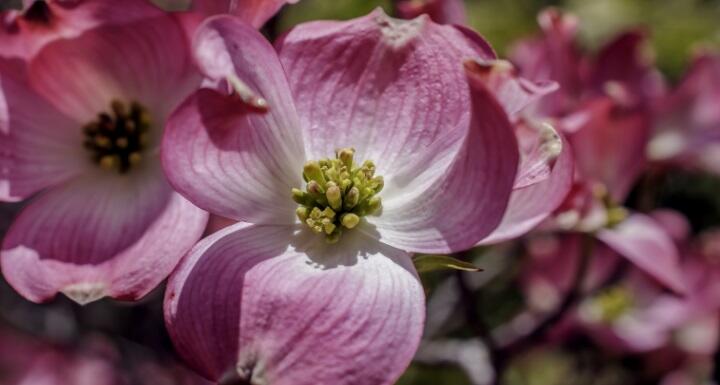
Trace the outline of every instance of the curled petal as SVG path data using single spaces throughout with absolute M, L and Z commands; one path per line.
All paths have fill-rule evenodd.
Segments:
M 512 127 L 503 109 L 485 86 L 482 77 L 475 72 L 476 66 L 471 63 L 466 66 L 472 101 L 472 121 L 464 143 L 448 166 L 443 167 L 437 164 L 430 165 L 419 163 L 414 166 L 428 168 L 416 181 L 405 181 L 404 175 L 397 178 L 406 183 L 404 196 L 383 204 L 382 216 L 368 220 L 376 226 L 382 241 L 405 250 L 430 253 L 434 252 L 443 253 L 452 252 L 471 247 L 497 227 L 505 212 L 515 178 L 518 162 L 518 151 L 517 142 L 512 132 Z
M 642 214 L 634 214 L 613 229 L 605 229 L 598 232 L 598 238 L 634 264 L 640 269 L 656 279 L 665 286 L 681 294 L 687 290 L 680 267 L 678 251 L 671 237 L 651 218 Z
M 521 151 L 521 162 L 518 174 L 508 206 L 501 223 L 489 236 L 482 240 L 479 244 L 492 244 L 522 235 L 536 226 L 545 219 L 561 205 L 572 188 L 574 173 L 574 167 L 572 151 L 564 137 L 555 131 L 548 125 L 540 125 L 534 130 L 528 125 L 516 125 L 516 133 Z
M 193 206 L 171 190 L 156 167 L 127 177 L 92 174 L 69 181 L 44 193 L 23 210 L 11 227 L 4 240 L 0 262 L 6 279 L 24 297 L 35 302 L 43 302 L 62 292 L 81 304 L 107 296 L 120 299 L 136 300 L 146 294 L 155 287 L 171 272 L 182 256 L 201 236 L 207 220 L 207 214 Z
M 423 14 L 427 14 L 436 22 L 442 24 L 456 24 L 461 25 L 466 23 L 466 19 L 465 8 L 463 0 L 402 0 L 397 5 L 398 14 L 405 19 L 413 19 Z
M 474 72 L 483 77 L 487 86 L 493 93 L 504 108 L 511 119 L 515 120 L 520 112 L 526 107 L 538 101 L 544 96 L 557 90 L 559 85 L 552 81 L 533 82 L 516 75 L 515 70 L 511 63 L 501 60 L 495 60 L 486 62 L 475 62 L 471 65 L 475 66 Z
M 209 379 L 284 385 L 346 384 L 359 385 L 392 384 L 409 363 L 419 342 L 424 318 L 423 291 L 408 254 L 381 244 L 357 232 L 346 235 L 337 245 L 328 245 L 318 240 L 316 235 L 299 232 L 293 226 L 262 226 L 239 223 L 222 230 L 200 242 L 186 258 L 169 282 L 165 305 L 166 323 L 177 349 L 192 366 Z
M 280 10 L 284 5 L 297 3 L 300 0 L 192 0 L 192 9 L 207 15 L 226 14 L 231 14 L 237 17 L 256 28 L 260 28 L 263 24 Z
M 15 201 L 23 199 L 44 188 L 58 184 L 87 170 L 91 163 L 84 155 L 80 146 L 82 142 L 80 124 L 63 115 L 39 96 L 29 87 L 24 69 L 18 60 L 0 59 L 0 201 Z
M 231 78 L 249 89 L 252 94 L 261 95 L 267 109 L 259 109 L 236 95 L 227 95 L 211 89 L 201 89 L 182 104 L 169 120 L 162 145 L 162 157 L 165 171 L 174 187 L 197 205 L 211 212 L 236 219 L 258 223 L 293 223 L 296 205 L 291 198 L 291 188 L 301 186 L 302 167 L 304 160 L 301 135 L 297 132 L 298 123 L 288 85 L 272 46 L 256 31 L 249 26 L 229 16 L 218 16 L 211 19 L 198 30 L 195 42 L 195 52 L 206 74 L 216 79 Z

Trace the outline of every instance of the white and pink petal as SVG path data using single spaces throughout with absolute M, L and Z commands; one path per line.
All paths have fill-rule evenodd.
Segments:
M 177 349 L 190 365 L 211 380 L 230 379 L 281 385 L 328 384 L 376 385 L 394 383 L 409 363 L 419 342 L 424 318 L 424 294 L 410 259 L 406 253 L 381 244 L 357 232 L 348 235 L 335 245 L 328 245 L 318 239 L 316 235 L 292 226 L 268 226 L 239 223 L 215 233 L 198 244 L 171 278 L 166 296 L 165 309 L 167 325 Z

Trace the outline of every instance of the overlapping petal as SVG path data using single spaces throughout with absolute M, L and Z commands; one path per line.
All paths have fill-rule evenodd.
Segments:
M 381 244 L 357 231 L 347 235 L 338 245 L 317 243 L 317 235 L 300 232 L 293 226 L 262 226 L 239 223 L 215 233 L 197 245 L 184 261 L 170 281 L 166 297 L 165 311 L 168 328 L 179 352 L 201 373 L 214 380 L 235 378 L 249 382 L 283 385 L 324 384 L 372 385 L 393 383 L 408 364 L 419 342 L 424 315 L 423 292 L 409 257 L 406 253 Z
M 263 24 L 280 10 L 284 5 L 296 3 L 300 0 L 193 0 L 192 4 L 192 8 L 207 15 L 226 14 L 231 14 L 237 17 L 256 28 L 260 28 Z
M 615 202 L 623 202 L 633 184 L 646 166 L 645 149 L 650 133 L 650 115 L 642 109 L 622 107 L 610 98 L 598 98 L 586 104 L 578 114 L 586 115 L 585 122 L 576 132 L 569 135 L 569 140 L 574 152 L 577 167 L 581 176 L 586 179 L 601 182 L 605 185 Z
M 212 89 L 202 89 L 186 101 L 169 120 L 164 139 L 162 156 L 167 175 L 174 187 L 204 209 L 232 218 L 257 223 L 293 223 L 296 204 L 290 198 L 291 188 L 301 186 L 302 166 L 305 160 L 298 120 L 282 67 L 271 45 L 253 28 L 229 16 L 218 16 L 205 23 L 198 31 L 195 43 L 196 58 L 206 75 L 217 80 L 232 79 L 248 89 L 254 102 L 249 101 L 235 91 L 230 95 Z M 256 104 L 262 98 L 263 104 Z
M 29 60 L 45 45 L 55 40 L 60 39 L 74 38 L 88 30 L 103 25 L 117 25 L 136 21 L 149 17 L 159 17 L 163 12 L 148 1 L 142 0 L 124 0 L 121 7 L 117 7 L 117 0 L 107 0 L 59 1 L 56 0 L 42 1 L 25 1 L 23 11 L 10 11 L 15 13 L 11 19 L 3 20 L 4 24 L 0 24 L 0 57 L 17 57 Z M 5 16 L 0 11 L 0 17 Z
M 15 201 L 23 199 L 42 189 L 62 182 L 87 170 L 90 164 L 80 149 L 82 144 L 81 131 L 76 123 L 63 115 L 30 89 L 23 65 L 17 60 L 0 59 L 0 201 Z
M 37 91 L 66 115 L 82 124 L 93 121 L 99 112 L 109 110 L 111 101 L 118 99 L 123 102 L 138 102 L 153 112 L 153 123 L 161 126 L 168 115 L 200 81 L 187 50 L 188 42 L 184 31 L 177 19 L 167 14 L 120 25 L 104 25 L 74 39 L 56 41 L 46 46 L 30 63 L 29 72 L 30 82 Z
M 634 214 L 614 228 L 600 230 L 596 236 L 609 246 L 629 260 L 639 268 L 667 287 L 679 293 L 683 293 L 687 290 L 680 267 L 678 251 L 671 237 L 651 218 L 642 214 Z
M 3 242 L 1 263 L 4 276 L 17 291 L 30 300 L 40 302 L 50 299 L 61 291 L 78 302 L 84 303 L 106 296 L 123 299 L 138 299 L 155 287 L 170 273 L 186 250 L 190 249 L 203 232 L 208 215 L 173 192 L 162 176 L 157 165 L 130 175 L 119 176 L 91 173 L 74 179 L 44 193 L 26 207 L 12 225 Z
M 397 175 L 398 183 L 405 184 L 403 195 L 384 204 L 382 215 L 376 218 L 370 218 L 369 222 L 375 225 L 383 242 L 406 250 L 418 252 L 450 252 L 470 247 L 486 236 L 498 226 L 505 212 L 515 179 L 518 162 L 518 147 L 508 118 L 503 109 L 486 86 L 481 75 L 476 72 L 477 67 L 472 63 L 468 63 L 467 68 L 472 101 L 472 121 L 464 143 L 447 168 L 419 163 L 414 167 L 429 167 L 418 178 L 420 182 L 412 181 L 403 175 Z
M 565 138 L 550 127 L 539 126 L 534 129 L 525 125 L 517 125 L 515 130 L 521 150 L 521 161 L 520 168 L 507 209 L 499 226 L 479 244 L 491 244 L 510 239 L 522 235 L 536 226 L 545 219 L 561 205 L 570 191 L 573 183 L 574 171 L 574 163 L 571 148 Z

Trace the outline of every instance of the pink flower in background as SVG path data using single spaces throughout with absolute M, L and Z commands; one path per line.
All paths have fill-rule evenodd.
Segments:
M 396 6 L 399 17 L 406 19 L 412 19 L 426 13 L 433 21 L 443 24 L 451 24 L 464 25 L 466 22 L 465 6 L 463 0 L 396 0 Z
M 122 6 L 118 7 L 118 2 L 114 0 L 28 0 L 23 2 L 23 9 L 0 12 L 0 57 L 16 57 L 28 59 L 35 55 L 43 46 L 57 39 L 77 37 L 85 31 L 101 25 L 115 25 L 137 21 L 145 17 L 150 12 L 160 12 L 147 0 L 122 0 Z
M 648 155 L 652 161 L 667 162 L 690 168 L 697 168 L 720 174 L 720 113 L 717 107 L 720 100 L 720 56 L 708 53 L 700 53 L 695 58 L 683 80 L 668 96 L 659 103 L 653 138 L 648 147 Z
M 25 66 L 18 60 L 1 60 L 0 66 L 0 199 L 10 202 L 33 197 L 11 226 L 3 242 L 0 260 L 5 278 L 25 298 L 37 302 L 49 300 L 60 291 L 81 304 L 105 297 L 132 300 L 140 298 L 159 284 L 201 235 L 208 215 L 174 192 L 163 176 L 158 149 L 165 119 L 175 106 L 198 85 L 200 80 L 187 53 L 187 42 L 183 29 L 175 18 L 154 8 L 148 8 L 143 19 L 131 23 L 98 26 L 73 39 L 57 40 L 48 44 Z
M 229 17 L 215 17 L 201 26 L 195 41 L 196 59 L 208 77 L 230 84 L 233 93 L 203 88 L 184 103 L 171 118 L 163 142 L 163 163 L 173 186 L 202 208 L 238 221 L 198 243 L 171 278 L 166 295 L 166 322 L 178 350 L 196 370 L 212 380 L 239 378 L 246 381 L 285 384 L 388 384 L 397 379 L 411 359 L 422 334 L 425 298 L 409 253 L 449 253 L 470 248 L 496 228 L 503 216 L 518 169 L 518 149 L 507 114 L 495 98 L 478 63 L 495 60 L 489 46 L 476 35 L 431 22 L 426 16 L 410 21 L 393 20 L 379 11 L 349 22 L 315 22 L 297 26 L 278 43 L 279 54 L 251 27 Z
M 257 28 L 259 28 L 285 5 L 297 3 L 300 0 L 192 0 L 191 4 L 191 8 L 195 11 L 208 16 L 220 14 L 231 14 L 252 25 Z

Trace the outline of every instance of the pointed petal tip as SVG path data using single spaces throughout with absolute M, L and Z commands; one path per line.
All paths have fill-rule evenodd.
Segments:
M 107 286 L 103 283 L 97 283 L 84 282 L 70 285 L 61 290 L 63 294 L 78 304 L 84 306 L 88 304 L 99 300 L 107 296 Z

